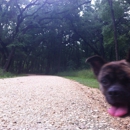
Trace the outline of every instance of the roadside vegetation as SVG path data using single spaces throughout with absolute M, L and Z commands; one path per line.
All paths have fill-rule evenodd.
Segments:
M 5 72 L 9 72 L 17 74 L 44 74 L 49 75 L 64 71 L 68 71 L 71 67 L 73 71 L 74 70 L 79 70 L 83 68 L 87 68 L 84 62 L 86 58 L 95 55 L 100 55 L 108 61 L 124 59 L 130 46 L 130 0 L 97 0 L 93 3 L 89 0 L 0 0 L 0 68 L 4 69 Z M 85 79 L 82 76 L 81 79 Z
M 82 70 L 74 71 L 61 72 L 56 75 L 61 76 L 69 79 L 74 80 L 84 85 L 89 87 L 98 88 L 98 86 L 99 86 L 97 81 L 95 77 L 90 69 L 86 69 Z
M 9 72 L 4 72 L 1 68 L 0 70 L 0 78 L 5 78 L 14 77 L 16 75 Z

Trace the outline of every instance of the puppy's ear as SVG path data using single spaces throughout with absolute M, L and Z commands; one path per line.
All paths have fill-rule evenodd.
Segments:
M 127 62 L 130 62 L 130 50 L 129 48 L 128 53 L 126 59 Z
M 88 57 L 90 58 L 86 59 L 86 63 L 90 63 L 91 66 L 93 71 L 96 76 L 97 77 L 99 73 L 101 68 L 106 62 L 104 59 L 99 56 L 91 56 L 93 57 Z

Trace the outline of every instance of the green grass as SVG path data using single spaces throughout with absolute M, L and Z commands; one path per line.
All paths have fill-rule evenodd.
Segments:
M 56 74 L 59 76 L 61 76 L 69 79 L 74 80 L 84 85 L 95 88 L 99 88 L 97 87 L 99 86 L 97 81 L 92 71 L 88 69 L 89 70 L 85 70 L 73 71 L 63 72 Z
M 3 72 L 2 68 L 1 70 L 0 68 L 0 78 L 5 78 L 14 77 L 15 75 L 9 72 Z

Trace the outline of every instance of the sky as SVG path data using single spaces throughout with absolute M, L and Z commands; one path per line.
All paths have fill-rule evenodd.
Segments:
M 92 0 L 92 4 L 96 3 L 94 1 L 96 0 Z

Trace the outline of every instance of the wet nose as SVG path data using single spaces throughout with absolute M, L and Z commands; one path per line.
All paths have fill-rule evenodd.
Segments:
M 110 88 L 108 91 L 108 95 L 112 97 L 119 97 L 123 95 L 123 91 L 117 88 Z

